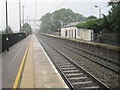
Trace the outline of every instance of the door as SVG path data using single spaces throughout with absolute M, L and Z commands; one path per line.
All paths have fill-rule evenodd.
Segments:
M 65 29 L 65 38 L 67 35 L 67 31 Z
M 76 37 L 76 29 L 75 31 L 75 39 Z

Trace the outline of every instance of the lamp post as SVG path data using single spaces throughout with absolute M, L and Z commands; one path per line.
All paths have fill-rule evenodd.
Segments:
M 25 5 L 23 5 L 22 8 L 23 20 L 23 26 L 24 24 L 24 9 Z
M 99 9 L 99 18 L 101 18 L 101 8 L 96 5 L 94 6 Z
M 20 33 L 21 31 L 21 1 L 19 0 L 19 19 L 20 29 Z
M 29 19 L 28 21 L 29 16 L 27 16 L 27 22 L 29 25 Z
M 7 0 L 6 1 L 6 34 L 8 34 L 8 28 L 7 30 L 8 26 L 8 17 L 7 6 Z
M 6 44 L 7 48 L 6 48 L 8 52 L 9 50 L 9 44 L 8 31 L 8 18 L 7 5 L 7 0 L 6 1 Z

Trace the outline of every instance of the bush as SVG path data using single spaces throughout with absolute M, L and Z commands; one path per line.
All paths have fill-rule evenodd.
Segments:
M 100 23 L 101 19 L 92 19 L 88 20 L 86 22 L 82 22 L 76 25 L 77 28 L 89 29 L 93 29 L 94 30 L 98 29 L 99 26 L 100 28 Z

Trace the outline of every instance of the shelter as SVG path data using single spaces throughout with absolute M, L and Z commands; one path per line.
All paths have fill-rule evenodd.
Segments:
M 66 25 L 61 28 L 61 36 L 67 38 L 74 38 L 84 40 L 92 41 L 93 39 L 93 30 L 89 29 L 85 29 L 77 28 L 76 25 L 81 22 L 73 22 L 71 23 L 70 23 Z

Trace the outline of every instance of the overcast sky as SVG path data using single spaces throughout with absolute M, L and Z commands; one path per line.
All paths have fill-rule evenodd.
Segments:
M 35 16 L 39 19 L 44 15 L 47 13 L 51 13 L 55 11 L 55 10 L 59 10 L 61 8 L 68 8 L 72 10 L 76 13 L 79 13 L 87 17 L 88 16 L 93 15 L 97 17 L 99 17 L 98 10 L 98 8 L 93 7 L 96 5 L 100 7 L 102 11 L 102 15 L 103 14 L 107 15 L 109 10 L 110 10 L 110 7 L 107 6 L 109 0 L 25 0 L 21 0 L 21 6 L 25 5 L 24 12 L 24 16 L 26 17 L 24 17 L 26 20 L 28 15 L 28 19 L 35 19 Z M 11 28 L 15 31 L 19 31 L 19 0 L 7 0 L 8 2 L 8 23 Z M 6 24 L 5 19 L 6 21 L 5 16 L 5 0 L 0 0 L 0 30 L 6 29 L 5 28 L 5 22 Z M 36 16 L 35 14 L 35 1 L 38 3 L 36 5 L 37 9 L 37 14 Z M 33 23 L 29 23 L 32 25 L 33 25 Z

